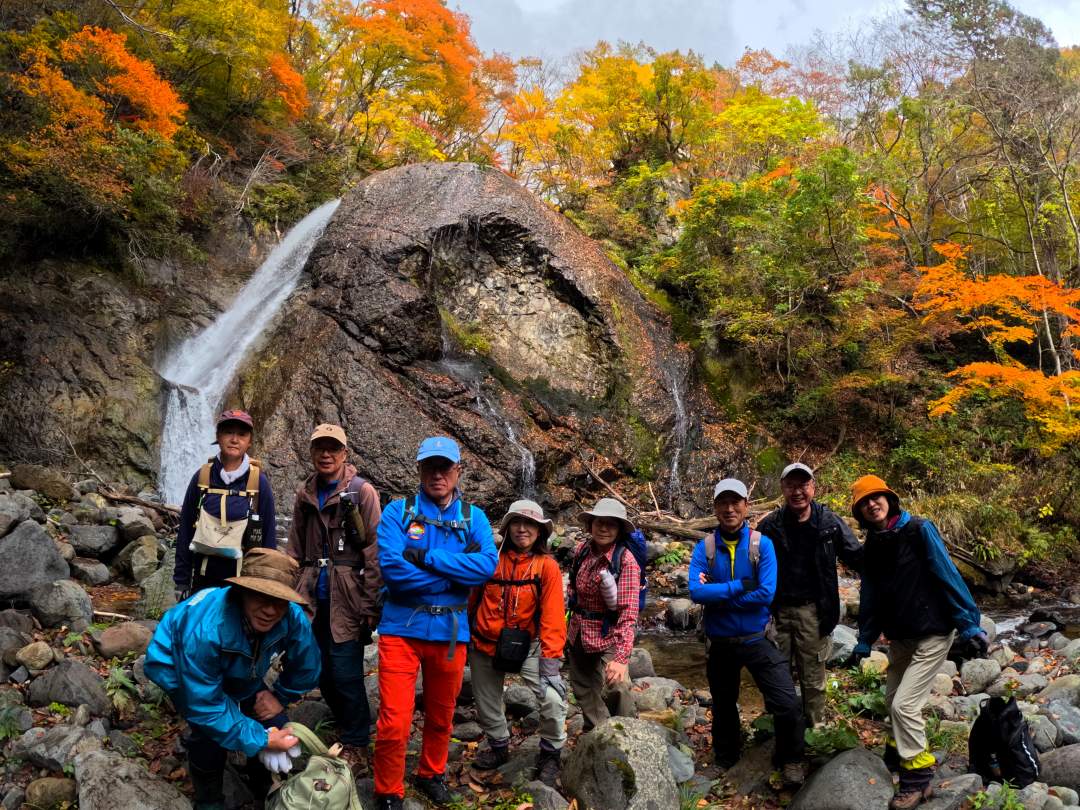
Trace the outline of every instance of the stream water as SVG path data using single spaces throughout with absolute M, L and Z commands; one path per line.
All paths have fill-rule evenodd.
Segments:
M 165 503 L 182 502 L 191 475 L 212 454 L 215 420 L 225 393 L 248 352 L 294 290 L 310 253 L 341 200 L 333 200 L 315 209 L 291 229 L 252 276 L 228 308 L 206 328 L 187 339 L 170 353 L 158 371 L 168 385 L 161 445 L 159 487 Z
M 680 464 L 682 455 L 687 441 L 689 429 L 689 420 L 676 375 L 674 371 L 670 375 L 671 392 L 675 419 L 671 436 L 672 450 L 669 483 L 669 508 L 674 509 L 677 500 L 681 491 Z

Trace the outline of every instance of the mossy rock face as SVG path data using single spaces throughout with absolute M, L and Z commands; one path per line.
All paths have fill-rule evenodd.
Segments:
M 668 755 L 668 731 L 659 725 L 639 718 L 614 717 L 608 720 L 580 738 L 563 767 L 562 780 L 565 788 L 584 808 L 625 808 L 629 810 L 665 810 L 679 806 L 679 793 Z

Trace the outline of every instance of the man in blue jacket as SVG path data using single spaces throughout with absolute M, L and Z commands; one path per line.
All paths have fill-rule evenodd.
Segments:
M 776 743 L 774 759 L 787 783 L 796 785 L 804 780 L 804 722 L 788 664 L 774 644 L 765 636 L 776 586 L 776 557 L 771 539 L 751 530 L 746 520 L 749 511 L 748 490 L 738 479 L 723 479 L 714 487 L 714 511 L 719 525 L 712 536 L 697 543 L 688 569 L 690 598 L 704 606 L 704 624 L 709 643 L 707 674 L 713 701 L 712 737 L 716 764 L 727 769 L 737 762 L 741 751 L 741 727 L 738 706 L 741 672 L 746 666 L 763 696 L 766 710 L 773 715 Z
M 406 748 L 413 716 L 415 686 L 418 672 L 423 672 L 424 720 L 421 755 L 415 785 L 436 804 L 444 807 L 454 800 L 446 784 L 445 773 L 454 710 L 462 679 L 469 633 L 466 611 L 470 588 L 485 583 L 494 573 L 498 557 L 490 524 L 482 509 L 464 502 L 457 487 L 461 474 L 459 445 L 448 437 L 433 437 L 423 440 L 416 456 L 421 487 L 416 495 L 390 503 L 383 512 L 377 533 L 380 565 L 386 594 L 379 628 L 379 681 L 380 701 L 374 760 L 376 808 L 398 810 L 403 807 Z
M 227 579 L 228 587 L 205 589 L 167 612 L 154 633 L 146 654 L 145 674 L 166 693 L 191 729 L 186 742 L 196 810 L 224 810 L 223 777 L 227 751 L 242 751 L 252 762 L 249 772 L 255 794 L 270 787 L 266 768 L 281 772 L 291 768 L 291 757 L 299 755 L 298 739 L 281 728 L 287 721 L 285 708 L 318 685 L 321 655 L 302 607 L 303 599 L 294 589 L 298 567 L 296 562 L 277 550 L 253 549 L 244 558 L 241 575 Z M 276 658 L 283 662 L 283 668 L 273 687 L 267 687 L 264 678 Z

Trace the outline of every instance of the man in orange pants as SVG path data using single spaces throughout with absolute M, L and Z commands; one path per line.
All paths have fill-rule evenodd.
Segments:
M 445 807 L 455 800 L 444 780 L 454 708 L 461 685 L 469 633 L 466 609 L 470 588 L 488 581 L 496 569 L 497 555 L 489 520 L 480 508 L 463 502 L 457 487 L 461 472 L 459 447 L 448 437 L 431 437 L 421 443 L 417 456 L 420 484 L 418 493 L 387 505 L 377 532 L 380 564 L 386 593 L 379 629 L 379 677 L 380 703 L 375 746 L 375 806 L 381 810 L 402 810 L 406 749 L 412 721 L 417 674 L 423 672 L 424 729 L 420 762 L 414 784 L 434 804 Z

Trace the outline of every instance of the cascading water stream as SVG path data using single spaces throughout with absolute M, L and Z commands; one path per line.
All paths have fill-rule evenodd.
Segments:
M 673 372 L 670 377 L 671 383 L 671 392 L 675 418 L 671 438 L 673 446 L 669 483 L 669 508 L 673 508 L 681 490 L 680 466 L 681 456 L 685 447 L 689 431 L 689 420 L 676 376 Z
M 520 442 L 512 425 L 496 408 L 494 404 L 482 391 L 477 382 L 475 389 L 475 400 L 482 413 L 499 426 L 510 442 L 519 452 L 520 460 L 519 473 L 520 495 L 525 498 L 535 498 L 535 480 L 536 472 L 535 459 L 531 451 Z
M 181 503 L 192 473 L 212 454 L 215 419 L 225 393 L 249 350 L 294 290 L 310 253 L 341 200 L 334 200 L 316 208 L 290 230 L 248 281 L 229 308 L 207 327 L 185 341 L 168 356 L 159 371 L 169 385 L 162 435 L 159 482 L 162 497 L 169 503 Z

